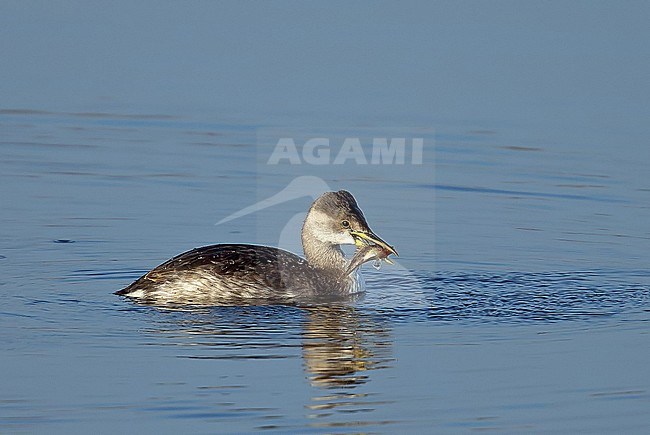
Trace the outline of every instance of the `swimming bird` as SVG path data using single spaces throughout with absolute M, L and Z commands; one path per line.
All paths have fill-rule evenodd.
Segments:
M 371 230 L 353 195 L 344 190 L 334 192 L 326 192 L 313 202 L 302 225 L 301 238 L 305 258 L 279 248 L 249 244 L 218 244 L 193 249 L 177 256 L 156 267 L 116 294 L 126 296 L 146 303 L 159 304 L 198 304 L 202 305 L 255 303 L 260 302 L 307 302 L 344 297 L 362 291 L 362 282 L 357 268 L 365 262 L 378 257 L 385 258 L 390 254 L 397 254 L 396 250 Z M 362 253 L 350 261 L 345 258 L 341 245 L 356 245 Z M 366 246 L 377 246 L 369 251 Z

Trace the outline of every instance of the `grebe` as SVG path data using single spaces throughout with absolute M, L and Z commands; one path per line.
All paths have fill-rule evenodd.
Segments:
M 199 304 L 204 305 L 253 303 L 257 301 L 286 303 L 338 298 L 363 291 L 358 268 L 362 264 L 373 259 L 384 259 L 391 254 L 397 255 L 395 249 L 374 233 L 370 228 L 354 197 L 349 192 L 342 190 L 337 192 L 327 192 L 320 196 L 311 206 L 303 224 L 301 237 L 305 258 L 278 248 L 247 244 L 220 244 L 196 248 L 181 254 L 156 267 L 116 294 L 130 297 L 145 303 L 162 304 Z M 360 249 L 350 262 L 345 257 L 340 245 L 355 245 Z

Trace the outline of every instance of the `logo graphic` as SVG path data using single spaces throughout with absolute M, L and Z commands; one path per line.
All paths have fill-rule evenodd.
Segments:
M 327 191 L 331 190 L 327 183 L 323 179 L 313 176 L 301 176 L 292 180 L 283 190 L 268 198 L 238 211 L 218 221 L 215 225 L 219 225 L 233 220 L 265 209 L 274 206 L 304 197 L 310 197 L 314 200 Z

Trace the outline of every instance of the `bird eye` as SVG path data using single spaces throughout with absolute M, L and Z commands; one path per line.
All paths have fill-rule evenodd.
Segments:
M 344 219 L 341 223 L 341 225 L 345 228 L 349 228 L 350 226 L 350 225 L 349 221 L 345 220 Z

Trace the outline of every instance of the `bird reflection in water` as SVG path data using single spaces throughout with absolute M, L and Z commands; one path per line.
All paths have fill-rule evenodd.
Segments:
M 369 399 L 372 394 L 365 387 L 362 393 L 358 388 L 371 382 L 371 371 L 391 366 L 392 359 L 392 337 L 387 324 L 370 313 L 363 312 L 351 305 L 311 307 L 267 306 L 232 307 L 170 311 L 168 306 L 164 308 L 164 316 L 155 315 L 162 324 L 152 332 L 163 335 L 184 353 L 183 357 L 206 360 L 242 359 L 260 360 L 290 358 L 295 355 L 293 350 L 296 344 L 300 347 L 303 360 L 303 372 L 294 374 L 299 377 L 306 376 L 313 388 L 311 399 L 304 405 L 310 414 L 310 427 L 336 425 L 347 425 L 350 413 L 370 411 L 382 406 L 385 402 Z M 369 422 L 365 424 L 382 424 L 386 422 Z M 345 421 L 332 421 L 341 418 Z
M 390 336 L 387 329 L 367 316 L 360 315 L 352 306 L 339 306 L 337 307 L 316 307 L 308 310 L 308 321 L 304 324 L 303 337 L 303 356 L 305 367 L 312 385 L 322 387 L 337 387 L 358 385 L 367 382 L 369 370 L 385 367 L 390 360 Z

